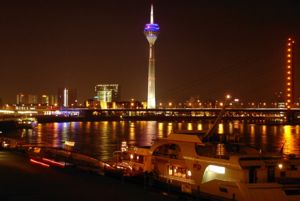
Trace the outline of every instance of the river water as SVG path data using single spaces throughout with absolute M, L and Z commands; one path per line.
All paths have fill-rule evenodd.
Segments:
M 121 141 L 126 140 L 130 145 L 145 146 L 150 146 L 155 139 L 165 137 L 174 130 L 192 130 L 197 131 L 208 129 L 213 126 L 211 122 L 168 122 L 146 121 L 103 121 L 99 122 L 74 122 L 38 124 L 36 128 L 32 129 L 23 129 L 14 134 L 25 142 L 30 143 L 34 143 L 64 148 L 64 141 L 75 141 L 74 150 L 97 158 L 103 160 L 111 159 L 113 152 L 120 149 Z M 245 124 L 239 121 L 232 122 L 220 123 L 214 131 L 220 134 L 238 134 L 243 142 L 261 149 L 264 151 L 279 151 L 284 143 L 284 153 L 289 154 L 294 153 L 300 156 L 300 125 L 293 126 L 289 125 L 267 125 Z

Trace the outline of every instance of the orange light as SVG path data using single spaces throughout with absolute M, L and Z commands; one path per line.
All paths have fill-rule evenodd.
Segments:
M 291 54 L 288 54 L 287 57 L 291 57 Z
M 288 69 L 292 68 L 290 67 L 292 66 L 287 66 Z
M 290 91 L 292 89 L 288 88 L 287 87 L 287 91 Z
M 292 96 L 290 95 L 292 94 L 287 94 L 288 97 Z
M 288 63 L 292 62 L 290 61 L 292 60 L 287 60 Z
M 291 72 L 289 71 L 287 71 L 287 74 L 291 74 Z
M 287 84 L 289 87 L 291 83 L 288 82 Z
M 288 46 L 291 46 L 291 43 L 288 43 Z
M 40 165 L 44 167 L 49 167 L 51 166 L 47 164 L 39 161 L 33 160 L 35 159 L 30 159 L 30 161 L 31 163 Z
M 288 52 L 292 51 L 291 50 L 291 48 L 288 48 Z

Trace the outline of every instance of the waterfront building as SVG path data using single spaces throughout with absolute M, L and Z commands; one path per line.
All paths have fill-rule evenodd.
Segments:
M 37 105 L 42 106 L 52 106 L 57 105 L 57 96 L 51 95 L 47 95 L 45 94 L 41 95 L 29 94 L 21 93 L 16 95 L 17 99 L 16 101 L 17 105 L 29 105 L 33 106 Z
M 286 46 L 286 74 L 285 93 L 285 100 L 286 106 L 288 109 L 292 107 L 293 107 L 294 103 L 294 73 L 295 65 L 294 67 L 295 61 L 294 56 L 295 50 L 294 52 L 295 46 L 295 42 L 292 38 L 288 38 L 288 40 Z
M 39 97 L 38 103 L 44 106 L 53 106 L 57 105 L 57 96 L 53 95 L 48 95 L 44 94 L 40 96 Z
M 26 105 L 31 104 L 33 105 L 38 104 L 38 97 L 37 95 L 29 94 L 19 93 L 21 94 L 17 94 L 17 105 Z
M 16 100 L 17 105 L 26 104 L 27 104 L 26 95 L 22 93 L 18 94 L 17 95 L 17 102 Z
M 33 94 L 28 94 L 28 104 L 33 104 L 34 105 L 38 104 L 38 96 Z
M 49 103 L 47 103 L 51 106 L 57 106 L 58 104 L 58 100 L 57 95 L 48 95 Z
M 109 106 L 106 105 L 109 103 L 115 102 L 120 100 L 120 88 L 119 84 L 99 84 L 95 86 L 95 100 L 98 101 L 101 107 L 101 108 L 105 109 Z
M 147 108 L 150 109 L 155 109 L 156 107 L 155 87 L 155 62 L 154 45 L 159 33 L 160 28 L 159 25 L 154 23 L 153 5 L 151 3 L 150 22 L 150 23 L 145 25 L 144 32 L 149 44 L 149 54 L 148 73 L 148 87 L 147 104 Z
M 73 107 L 77 105 L 77 90 L 75 89 L 65 88 L 61 88 L 59 89 L 58 90 L 58 106 L 63 107 Z
M 44 96 L 43 94 L 40 98 L 40 102 L 39 100 L 40 104 L 48 106 L 49 104 L 49 96 L 44 94 Z

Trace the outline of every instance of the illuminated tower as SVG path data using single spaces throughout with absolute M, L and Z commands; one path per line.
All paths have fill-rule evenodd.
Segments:
M 144 32 L 145 35 L 149 43 L 149 58 L 148 77 L 148 89 L 147 104 L 147 108 L 150 109 L 155 109 L 156 107 L 155 88 L 155 64 L 154 45 L 156 40 L 158 36 L 160 30 L 159 25 L 154 23 L 153 6 L 152 4 L 151 6 L 150 23 L 145 25 Z
M 286 50 L 286 76 L 285 99 L 286 105 L 288 109 L 292 107 L 294 103 L 294 50 L 295 42 L 292 38 L 288 38 Z

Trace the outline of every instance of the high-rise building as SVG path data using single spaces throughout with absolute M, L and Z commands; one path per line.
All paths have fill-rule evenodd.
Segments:
M 44 95 L 46 94 L 40 95 L 31 94 L 19 93 L 21 94 L 17 94 L 17 102 L 16 100 L 17 105 L 35 105 L 48 106 L 52 106 L 56 104 L 57 104 L 57 96 L 49 95 Z
M 57 106 L 58 104 L 58 99 L 57 95 L 51 95 L 47 96 L 49 97 L 49 105 L 52 106 Z
M 65 88 L 61 88 L 59 89 L 58 90 L 58 106 L 63 107 L 72 107 L 77 106 L 77 93 L 76 89 Z
M 25 94 L 21 93 L 19 94 L 17 94 L 17 105 L 26 104 L 27 104 L 28 100 L 27 102 L 27 98 Z
M 40 98 L 39 102 L 40 104 L 48 106 L 49 104 L 49 96 L 44 94 L 45 95 L 41 95 Z
M 286 106 L 288 109 L 292 107 L 294 103 L 294 74 L 295 68 L 294 63 L 295 65 L 294 56 L 295 42 L 292 38 L 288 38 L 288 40 L 286 46 L 286 77 L 285 96 L 285 100 Z
M 155 109 L 156 107 L 155 87 L 155 62 L 154 45 L 159 33 L 160 28 L 159 25 L 154 23 L 153 5 L 151 3 L 150 23 L 145 25 L 144 32 L 149 44 L 149 55 L 148 74 L 148 87 L 147 104 L 147 108 L 151 109 Z
M 32 105 L 38 104 L 38 96 L 37 95 L 29 94 L 28 95 L 28 104 L 34 104 Z
M 95 86 L 95 94 L 96 92 L 95 98 L 97 101 L 104 102 L 114 102 L 119 101 L 120 97 L 120 89 L 119 84 L 99 84 Z

